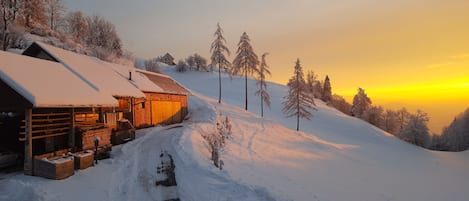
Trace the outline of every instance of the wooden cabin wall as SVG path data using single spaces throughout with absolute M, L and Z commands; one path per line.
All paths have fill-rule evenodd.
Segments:
M 183 95 L 170 94 L 158 93 L 145 93 L 146 97 L 145 100 L 139 99 L 135 99 L 135 102 L 133 106 L 134 112 L 134 127 L 143 127 L 161 124 L 169 124 L 180 123 L 188 113 L 188 101 L 187 96 Z

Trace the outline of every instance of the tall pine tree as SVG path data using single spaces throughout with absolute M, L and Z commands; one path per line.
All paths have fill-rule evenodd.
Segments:
M 217 24 L 217 29 L 214 34 L 215 38 L 211 45 L 210 52 L 212 53 L 211 58 L 211 66 L 218 65 L 219 88 L 219 96 L 218 103 L 221 103 L 222 90 L 221 81 L 221 70 L 223 67 L 226 71 L 231 64 L 227 59 L 224 54 L 230 55 L 230 53 L 229 49 L 225 46 L 226 41 L 224 37 L 223 36 L 223 31 L 218 22 Z
M 329 77 L 326 74 L 326 77 L 324 83 L 322 94 L 322 99 L 325 103 L 329 104 L 331 102 L 332 98 L 331 86 Z
M 267 64 L 265 58 L 268 54 L 269 53 L 264 53 L 261 57 L 261 63 L 259 67 L 258 77 L 259 76 L 257 83 L 255 84 L 260 87 L 258 91 L 256 91 L 255 95 L 260 96 L 261 102 L 261 117 L 263 117 L 264 112 L 264 104 L 265 102 L 266 106 L 270 108 L 270 96 L 267 91 L 267 85 L 265 79 L 267 75 L 271 76 L 271 73 Z
M 312 105 L 314 105 L 313 98 L 310 93 L 308 93 L 307 87 L 305 81 L 303 71 L 298 58 L 296 64 L 294 68 L 294 75 L 290 79 L 287 85 L 289 88 L 287 96 L 284 97 L 285 101 L 284 100 L 283 105 L 282 112 L 284 113 L 289 117 L 296 116 L 297 120 L 297 126 L 296 130 L 299 131 L 299 124 L 300 118 L 304 118 L 308 120 L 312 119 L 312 113 L 308 110 L 313 109 Z
M 258 57 L 254 52 L 253 48 L 250 44 L 250 40 L 248 35 L 247 35 L 245 31 L 240 38 L 240 40 L 238 44 L 237 55 L 233 62 L 232 74 L 244 74 L 245 80 L 245 110 L 248 110 L 248 96 L 247 79 L 248 75 L 251 75 L 258 71 L 257 67 L 259 63 Z

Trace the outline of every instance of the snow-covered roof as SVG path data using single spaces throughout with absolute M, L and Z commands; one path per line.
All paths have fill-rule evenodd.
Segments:
M 184 95 L 191 95 L 192 93 L 186 88 L 181 84 L 176 81 L 170 77 L 166 75 L 152 72 L 144 70 L 138 69 L 135 70 L 143 74 L 148 77 L 149 81 L 150 80 L 161 88 L 163 89 L 163 93 L 175 94 Z
M 94 107 L 103 106 L 110 107 L 118 105 L 117 100 L 110 95 L 100 93 L 90 86 L 68 70 L 64 68 L 62 64 L 58 63 L 15 54 L 2 51 L 0 51 L 0 79 L 31 103 L 36 107 Z
M 136 68 L 134 68 L 117 64 L 108 63 L 108 65 L 112 68 L 131 83 L 139 89 L 144 92 L 157 92 L 161 93 L 164 92 L 162 88 L 157 85 L 153 82 L 146 76 L 140 72 L 138 72 Z
M 143 93 L 110 67 L 108 63 L 98 59 L 97 58 L 79 54 L 59 48 L 39 42 L 34 42 L 40 47 L 62 64 L 73 73 L 79 77 L 84 81 L 102 93 L 106 93 L 116 97 L 133 97 L 142 98 L 146 96 Z

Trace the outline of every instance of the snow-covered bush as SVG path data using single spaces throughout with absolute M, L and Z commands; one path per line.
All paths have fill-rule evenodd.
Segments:
M 226 143 L 226 139 L 232 138 L 231 137 L 232 131 L 232 127 L 228 117 L 226 115 L 224 119 L 222 115 L 220 115 L 222 120 L 221 121 L 216 123 L 216 130 L 205 135 L 203 137 L 207 142 L 209 146 L 209 150 L 211 153 L 211 159 L 216 167 L 222 169 L 221 164 L 223 164 L 223 160 L 220 160 L 220 153 L 223 149 L 224 148 Z
M 185 61 L 181 60 L 179 60 L 176 66 L 176 71 L 179 72 L 183 72 L 187 71 L 188 67 L 187 63 Z

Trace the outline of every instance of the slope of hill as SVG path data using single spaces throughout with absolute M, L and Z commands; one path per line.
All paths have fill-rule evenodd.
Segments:
M 169 68 L 164 68 L 165 72 L 198 94 L 202 94 L 212 98 L 207 100 L 219 113 L 232 117 L 234 124 L 234 139 L 222 156 L 225 161 L 227 172 L 232 180 L 266 190 L 272 196 L 280 200 L 466 200 L 469 194 L 465 189 L 469 183 L 469 152 L 456 153 L 434 152 L 404 142 L 387 133 L 360 120 L 345 115 L 317 100 L 316 101 L 318 111 L 313 111 L 314 118 L 310 121 L 302 120 L 300 127 L 303 132 L 295 132 L 291 130 L 295 128 L 295 118 L 287 119 L 281 113 L 281 103 L 287 90 L 285 86 L 274 84 L 268 86 L 272 104 L 271 110 L 266 110 L 264 120 L 252 113 L 259 113 L 259 98 L 253 95 L 256 89 L 254 80 L 249 80 L 249 113 L 241 109 L 244 105 L 244 81 L 237 76 L 231 80 L 227 76 L 223 76 L 223 103 L 219 106 L 213 99 L 218 97 L 217 74 L 193 72 L 187 73 L 178 73 Z
M 65 180 L 55 181 L 22 175 L 21 173 L 0 174 L 0 200 L 165 200 L 177 197 L 184 201 L 215 200 L 253 200 L 337 201 L 390 200 L 439 201 L 443 200 L 464 201 L 469 197 L 467 189 L 469 185 L 469 152 L 451 153 L 429 151 L 404 142 L 360 120 L 346 116 L 316 100 L 317 108 L 311 121 L 301 121 L 301 132 L 293 131 L 295 120 L 285 118 L 281 111 L 281 101 L 287 90 L 285 86 L 270 83 L 269 88 L 272 104 L 271 110 L 266 110 L 264 119 L 259 116 L 258 97 L 250 96 L 250 112 L 244 111 L 243 106 L 244 83 L 240 78 L 223 76 L 223 104 L 216 103 L 218 78 L 216 74 L 195 72 L 177 73 L 170 67 L 162 67 L 165 72 L 189 88 L 195 95 L 190 98 L 188 118 L 181 125 L 140 130 L 136 140 L 113 148 L 112 157 L 89 169 L 77 171 L 75 175 Z M 201 137 L 216 132 L 216 122 L 229 116 L 232 126 L 232 134 L 221 153 L 225 166 L 221 171 L 212 164 L 207 142 Z M 177 189 L 166 189 L 155 185 L 157 167 L 161 162 L 159 156 L 163 149 L 173 156 L 176 169 Z M 255 81 L 249 80 L 249 94 L 255 94 Z M 21 194 L 16 193 L 18 189 L 23 189 Z

